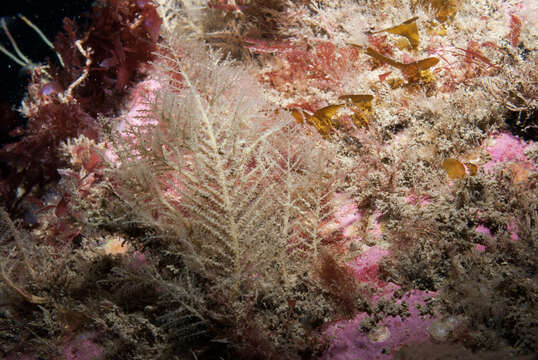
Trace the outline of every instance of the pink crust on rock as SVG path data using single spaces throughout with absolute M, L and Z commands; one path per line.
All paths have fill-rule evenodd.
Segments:
M 425 298 L 435 295 L 435 293 L 417 290 L 412 290 L 403 296 L 397 303 L 404 301 L 408 304 L 410 316 L 403 320 L 399 317 L 388 316 L 377 324 L 371 331 L 361 331 L 361 321 L 367 317 L 367 313 L 360 313 L 353 320 L 332 325 L 327 331 L 327 335 L 333 339 L 331 346 L 321 359 L 326 360 L 386 360 L 393 359 L 396 351 L 405 344 L 422 343 L 428 340 L 429 336 L 427 329 L 435 319 L 421 316 L 415 305 L 420 304 L 425 304 Z
M 510 239 L 513 241 L 517 241 L 520 239 L 517 233 L 518 229 L 517 225 L 513 219 L 511 222 L 507 224 L 507 230 L 510 234 Z M 475 229 L 475 232 L 483 235 L 489 239 L 493 239 L 494 237 L 489 228 L 482 224 L 478 224 Z M 484 252 L 487 248 L 487 246 L 482 244 L 475 244 L 475 249 L 480 253 Z
M 502 133 L 493 139 L 491 145 L 487 147 L 487 150 L 492 159 L 492 160 L 483 165 L 484 171 L 489 171 L 500 163 L 515 162 L 521 163 L 529 169 L 534 167 L 531 160 L 525 155 L 525 151 L 529 145 L 522 140 L 514 136 L 507 133 Z
M 475 247 L 476 251 L 480 253 L 485 252 L 485 251 L 487 247 L 487 246 L 480 244 L 476 244 Z
M 475 231 L 480 234 L 482 234 L 488 237 L 488 238 L 492 238 L 492 235 L 490 229 L 485 226 L 481 224 L 480 223 L 477 227 L 476 225 Z
M 383 281 L 378 278 L 378 262 L 384 257 L 390 254 L 388 250 L 375 246 L 373 246 L 364 252 L 348 265 L 353 269 L 355 275 L 360 282 L 366 282 L 371 283 L 380 289 L 383 289 L 383 293 L 394 291 L 398 286 Z
M 95 339 L 98 335 L 94 333 L 83 333 L 78 335 L 65 344 L 63 351 L 63 359 L 68 360 L 96 360 L 101 359 L 104 352 L 103 347 L 95 342 Z
M 338 208 L 335 212 L 334 216 L 321 230 L 327 232 L 333 228 L 338 229 L 344 237 L 350 238 L 351 240 L 356 237 L 353 226 L 356 222 L 361 220 L 362 215 L 354 201 L 344 194 L 335 194 L 335 201 L 339 202 Z
M 408 304 L 410 316 L 403 320 L 399 317 L 388 316 L 377 324 L 375 328 L 369 331 L 362 331 L 360 322 L 369 316 L 365 313 L 359 313 L 353 320 L 337 322 L 329 327 L 326 334 L 332 339 L 330 348 L 321 359 L 326 360 L 375 360 L 392 359 L 395 351 L 403 345 L 408 344 L 425 342 L 429 337 L 427 329 L 436 318 L 422 317 L 416 307 L 417 304 L 425 305 L 425 298 L 436 295 L 437 293 L 417 290 L 410 290 L 397 303 L 404 301 Z M 401 287 L 393 283 L 385 282 L 378 278 L 378 262 L 385 256 L 389 255 L 390 251 L 377 247 L 372 247 L 366 251 L 349 264 L 359 281 L 369 283 L 381 291 L 371 299 L 374 304 L 383 298 L 388 299 Z
M 520 239 L 518 233 L 517 235 L 518 228 L 516 222 L 512 219 L 510 223 L 507 224 L 507 230 L 510 234 L 510 236 L 511 240 L 516 241 Z M 482 224 L 479 224 L 475 229 L 476 233 L 482 234 L 488 238 L 492 239 L 494 237 L 491 232 L 489 228 L 488 228 Z
M 371 229 L 371 235 L 378 238 L 382 236 L 383 235 L 381 225 L 379 221 L 379 220 L 383 214 L 380 212 L 376 210 L 373 216 L 374 216 L 373 223 Z
M 335 215 L 339 224 L 344 230 L 355 222 L 361 219 L 361 215 L 358 210 L 357 206 L 353 201 L 348 201 L 337 210 Z

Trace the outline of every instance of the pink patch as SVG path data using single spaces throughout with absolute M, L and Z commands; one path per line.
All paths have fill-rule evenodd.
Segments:
M 480 234 L 486 235 L 487 237 L 491 238 L 493 237 L 490 230 L 485 226 L 481 224 L 475 228 L 475 231 Z
M 124 137 L 129 137 L 129 128 L 139 126 L 151 124 L 156 124 L 158 120 L 151 118 L 151 102 L 154 101 L 157 92 L 161 87 L 160 83 L 155 80 L 146 80 L 137 84 L 132 93 L 132 99 L 129 105 L 129 109 L 127 113 L 123 118 L 116 126 L 116 130 Z M 117 163 L 119 160 L 117 155 L 111 148 L 104 152 L 106 157 L 111 163 Z
M 508 224 L 507 229 L 510 233 L 511 238 L 513 241 L 517 241 L 520 240 L 520 239 L 517 233 L 518 227 L 517 229 L 517 224 L 512 219 L 512 222 Z
M 336 211 L 334 216 L 336 220 L 340 226 L 343 230 L 355 222 L 361 219 L 361 215 L 354 201 L 347 196 L 343 194 L 335 194 L 334 199 L 339 205 Z
M 378 261 L 391 253 L 387 250 L 379 247 L 374 246 L 366 251 L 362 254 L 353 262 L 349 265 L 356 271 L 359 271 L 363 268 L 375 265 L 377 265 Z
M 361 213 L 354 202 L 349 201 L 344 205 L 339 207 L 335 214 L 336 221 L 338 223 L 344 237 L 353 236 L 353 229 L 352 225 L 358 221 L 360 221 L 362 217 Z
M 382 215 L 382 213 L 376 210 L 374 213 L 375 218 L 370 231 L 370 234 L 375 237 L 381 237 L 382 235 L 381 224 L 379 223 L 379 219 Z
M 410 195 L 404 198 L 404 202 L 414 205 L 418 205 L 417 204 L 421 206 L 427 205 L 431 203 L 431 201 L 429 197 L 424 195 L 422 196 L 420 196 L 420 198 L 413 194 Z
M 425 342 L 429 337 L 427 329 L 436 318 L 422 317 L 416 307 L 417 304 L 425 305 L 425 298 L 435 295 L 437 293 L 413 290 L 406 293 L 397 303 L 404 301 L 408 304 L 410 316 L 405 319 L 389 316 L 378 323 L 375 329 L 369 332 L 361 331 L 361 321 L 367 317 L 367 313 L 360 313 L 351 321 L 342 321 L 331 325 L 327 330 L 327 334 L 332 340 L 331 346 L 321 359 L 326 360 L 387 360 L 392 359 L 395 351 L 405 344 Z M 390 254 L 388 250 L 373 246 L 348 265 L 352 268 L 356 277 L 362 282 L 368 282 L 374 284 L 380 291 L 370 300 L 374 303 L 385 297 L 391 297 L 400 286 L 393 283 L 386 283 L 378 278 L 378 262 L 384 257 Z
M 362 331 L 360 325 L 361 321 L 367 317 L 366 313 L 359 314 L 350 322 L 343 321 L 333 325 L 328 329 L 327 334 L 333 341 L 330 347 L 321 359 L 326 360 L 387 360 L 392 359 L 395 351 L 406 344 L 425 342 L 429 337 L 427 329 L 435 319 L 421 316 L 416 306 L 418 304 L 425 305 L 425 298 L 435 295 L 435 293 L 416 290 L 412 290 L 404 295 L 397 303 L 404 301 L 408 304 L 410 316 L 403 321 L 399 316 L 395 317 L 389 316 L 378 323 L 378 335 Z
M 63 350 L 63 359 L 68 360 L 95 360 L 100 359 L 104 351 L 103 347 L 95 342 L 95 338 L 98 336 L 94 333 L 84 333 L 80 334 L 68 342 L 65 346 Z
M 476 244 L 475 247 L 476 250 L 480 253 L 485 252 L 485 251 L 487 247 L 484 245 L 480 244 Z
M 355 259 L 354 261 L 348 264 L 353 271 L 357 279 L 361 282 L 367 282 L 375 284 L 379 288 L 383 288 L 383 293 L 390 291 L 393 287 L 385 288 L 388 284 L 378 278 L 378 262 L 384 257 L 390 254 L 388 250 L 373 246 Z
M 487 150 L 491 156 L 492 160 L 483 165 L 484 171 L 490 171 L 496 164 L 503 162 L 520 162 L 532 166 L 532 162 L 527 158 L 524 152 L 529 145 L 518 138 L 506 133 L 503 133 L 494 138 L 492 145 L 487 147 Z
M 150 123 L 155 123 L 156 121 L 147 116 L 151 109 L 151 103 L 155 98 L 156 93 L 161 87 L 160 83 L 154 80 L 147 80 L 138 84 L 134 90 L 132 97 L 133 97 L 127 113 L 124 118 L 117 127 L 117 130 L 124 136 L 126 136 L 126 131 L 129 126 L 138 126 Z

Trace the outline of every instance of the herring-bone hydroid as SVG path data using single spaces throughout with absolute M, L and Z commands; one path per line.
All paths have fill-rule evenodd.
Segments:
M 305 328 L 299 321 L 317 323 L 331 317 L 331 300 L 322 290 L 315 269 L 322 253 L 326 259 L 328 244 L 323 243 L 322 226 L 332 216 L 335 193 L 340 183 L 332 147 L 316 135 L 307 134 L 300 124 L 293 122 L 289 113 L 277 110 L 264 100 L 257 85 L 253 83 L 248 73 L 218 54 L 172 42 L 163 45 L 159 62 L 161 88 L 150 112 L 141 115 L 141 125 L 133 126 L 117 137 L 119 164 L 112 172 L 115 191 L 130 208 L 134 218 L 144 226 L 155 230 L 162 243 L 162 250 L 174 261 L 167 266 L 179 275 L 163 281 L 163 288 L 180 308 L 171 311 L 197 320 L 194 324 L 203 324 L 214 331 L 225 326 L 243 347 L 251 340 L 240 330 L 257 328 L 275 349 L 284 349 L 291 355 L 299 349 L 306 350 Z M 265 312 L 289 312 L 288 300 L 295 304 L 288 316 L 275 316 Z M 297 288 L 301 287 L 303 293 L 297 298 Z M 273 331 L 275 321 L 281 324 Z M 174 316 L 163 316 L 171 321 Z

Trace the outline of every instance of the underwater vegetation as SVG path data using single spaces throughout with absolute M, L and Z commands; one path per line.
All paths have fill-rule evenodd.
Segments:
M 37 65 L 20 109 L 29 122 L 23 127 L 10 129 L 10 138 L 0 151 L 5 169 L 0 182 L 0 357 L 7 359 L 453 359 L 531 359 L 538 351 L 538 317 L 536 255 L 538 232 L 536 117 L 536 5 L 530 1 L 340 1 L 117 0 L 96 2 L 87 26 L 65 19 L 65 29 L 53 44 L 64 65 Z
M 70 18 L 64 21 L 65 33 L 59 33 L 54 43 L 54 48 L 62 63 L 36 66 L 33 72 L 27 95 L 19 109 L 28 122 L 24 125 L 5 129 L 10 135 L 0 153 L 0 158 L 7 168 L 6 174 L 3 178 L 0 201 L 9 211 L 20 216 L 24 209 L 34 207 L 34 203 L 47 192 L 47 186 L 59 180 L 57 169 L 65 165 L 59 154 L 60 144 L 68 139 L 82 135 L 94 139 L 99 137 L 98 116 L 116 114 L 129 84 L 140 78 L 143 71 L 143 64 L 150 60 L 157 41 L 161 20 L 150 1 L 117 1 L 96 3 L 90 16 L 91 25 L 80 28 Z

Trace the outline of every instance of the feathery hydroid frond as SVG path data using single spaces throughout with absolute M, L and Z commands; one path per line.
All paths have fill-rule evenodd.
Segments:
M 188 286 L 200 287 L 196 293 L 206 297 L 201 308 L 193 307 L 191 312 L 186 304 L 202 304 L 189 298 L 195 293 L 185 288 L 184 275 L 162 286 L 180 305 L 176 313 L 202 320 L 198 325 L 210 326 L 211 322 L 232 322 L 236 332 L 256 303 L 287 303 L 295 286 L 312 287 L 308 298 L 317 299 L 311 302 L 304 300 L 305 311 L 323 315 L 330 304 L 319 300 L 322 295 L 313 271 L 322 245 L 321 227 L 332 214 L 333 197 L 339 183 L 334 158 L 334 149 L 317 134 L 311 135 L 286 112 L 278 111 L 265 100 L 261 90 L 248 73 L 220 55 L 177 43 L 163 45 L 159 64 L 161 89 L 152 104 L 152 111 L 140 115 L 140 125 L 128 127 L 126 134 L 117 137 L 119 165 L 112 173 L 115 191 L 130 207 L 136 220 L 155 229 L 168 253 L 180 261 L 172 266 L 202 283 Z M 269 323 L 248 326 L 265 329 Z M 171 314 L 162 319 L 172 319 L 176 315 Z M 296 325 L 286 325 L 291 332 Z M 274 345 L 285 340 L 274 340 Z
M 219 60 L 219 54 L 204 55 L 203 51 L 191 49 L 183 55 L 171 47 L 166 47 L 161 60 L 163 87 L 150 115 L 159 119 L 147 119 L 147 125 L 131 128 L 132 141 L 121 152 L 121 173 L 135 183 L 137 188 L 146 189 L 147 198 L 131 199 L 145 219 L 170 236 L 172 233 L 186 260 L 205 276 L 220 278 L 219 284 L 228 283 L 237 293 L 242 282 L 255 273 L 263 273 L 271 262 L 266 250 L 274 247 L 273 242 L 282 240 L 281 247 L 286 248 L 291 235 L 291 222 L 302 216 L 303 224 L 296 226 L 311 239 L 317 238 L 315 226 L 306 223 L 323 221 L 328 214 L 321 208 L 327 204 L 330 190 L 322 195 L 316 192 L 329 190 L 335 174 L 328 176 L 329 160 L 322 150 L 315 150 L 314 142 L 320 140 L 299 133 L 288 114 L 270 115 L 275 118 L 267 120 L 270 109 L 262 102 L 263 97 L 246 72 L 238 70 L 228 60 Z M 307 248 L 316 249 L 315 241 L 309 241 Z M 296 146 L 298 139 L 304 143 L 303 147 Z M 305 231 L 309 225 L 313 230 Z

